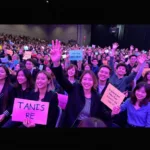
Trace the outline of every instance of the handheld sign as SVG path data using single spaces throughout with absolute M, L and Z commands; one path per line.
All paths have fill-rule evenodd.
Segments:
M 13 55 L 13 51 L 11 50 L 7 50 L 7 55 L 8 53 L 11 57 Z
M 25 51 L 23 59 L 26 60 L 31 58 L 32 52 L 30 51 Z
M 22 122 L 27 118 L 31 119 L 33 123 L 37 124 L 46 125 L 47 123 L 47 118 L 48 114 L 49 104 L 48 102 L 35 101 L 22 99 L 16 98 L 15 99 L 13 109 L 12 117 L 12 121 Z
M 125 95 L 118 90 L 118 89 L 113 86 L 114 85 L 109 84 L 101 100 L 102 102 L 112 110 L 114 107 L 115 106 L 120 106 L 123 101 L 125 97 Z
M 69 57 L 70 55 L 69 59 L 72 60 L 82 60 L 83 58 L 83 51 L 81 50 L 70 50 L 69 53 Z
M 68 96 L 67 95 L 59 94 L 58 95 L 59 104 L 58 104 L 61 109 L 65 109 L 68 101 Z

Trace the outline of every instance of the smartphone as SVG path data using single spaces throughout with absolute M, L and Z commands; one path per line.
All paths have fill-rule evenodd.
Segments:
M 125 54 L 125 58 L 128 58 L 130 56 L 126 55 Z

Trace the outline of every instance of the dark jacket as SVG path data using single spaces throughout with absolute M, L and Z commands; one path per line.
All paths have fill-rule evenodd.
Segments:
M 36 80 L 36 78 L 37 74 L 41 71 L 40 70 L 36 68 L 36 70 L 35 68 L 31 74 L 34 81 Z
M 66 127 L 72 127 L 77 119 L 80 113 L 84 107 L 85 103 L 85 101 L 84 92 L 82 87 L 79 83 L 77 84 L 71 84 L 64 75 L 62 69 L 60 65 L 59 67 L 55 68 L 52 67 L 53 72 L 55 75 L 58 82 L 68 94 L 68 101 L 65 112 L 65 116 L 63 126 Z M 91 103 L 91 109 L 90 113 L 91 117 L 94 117 L 102 119 L 107 125 L 109 125 L 111 120 L 111 116 L 109 112 L 105 110 L 105 108 L 104 104 L 100 101 L 100 97 L 97 92 L 93 90 L 92 92 Z
M 23 91 L 22 88 L 15 88 L 15 98 L 27 99 L 29 96 L 29 94 L 30 96 L 33 89 L 30 89 L 30 88 Z
M 14 88 L 10 85 L 9 85 L 8 89 L 5 84 L 4 86 L 1 93 L 0 94 L 0 115 L 4 113 L 4 111 L 6 111 L 10 112 L 9 113 L 8 117 L 9 116 L 11 115 L 13 106 L 15 94 L 13 93 L 15 93 Z M 3 100 L 5 96 L 4 94 L 4 90 L 7 88 L 8 92 L 8 95 L 6 96 L 8 96 L 6 108 L 7 109 L 3 110 L 3 106 L 2 108 L 3 104 Z
M 58 99 L 57 94 L 51 91 L 46 93 L 44 99 L 43 97 L 42 102 L 48 102 L 50 103 L 49 108 L 48 115 L 47 124 L 46 126 L 42 125 L 36 125 L 37 128 L 53 128 L 55 127 L 58 116 L 59 111 L 58 106 Z M 28 95 L 27 99 L 31 100 L 35 100 L 38 101 L 39 99 L 39 92 L 36 92 L 32 91 L 30 95 Z

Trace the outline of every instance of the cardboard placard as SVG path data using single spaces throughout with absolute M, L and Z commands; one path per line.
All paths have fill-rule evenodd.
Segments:
M 83 51 L 81 50 L 70 50 L 69 53 L 69 59 L 73 61 L 74 60 L 82 60 L 83 58 Z
M 101 99 L 102 102 L 112 110 L 115 106 L 120 106 L 123 101 L 125 97 L 126 96 L 111 84 L 109 84 L 104 94 Z
M 26 60 L 31 58 L 32 52 L 30 51 L 25 51 L 23 59 Z
M 7 50 L 7 55 L 8 53 L 11 57 L 13 55 L 13 51 L 11 50 Z
M 58 96 L 59 104 L 58 104 L 61 109 L 65 109 L 68 101 L 68 96 L 66 95 L 61 94 L 57 94 Z
M 49 103 L 47 102 L 36 101 L 28 100 L 23 99 L 15 98 L 13 109 L 12 117 L 12 121 L 22 122 L 27 118 L 31 119 L 33 123 L 38 124 L 45 125 L 47 124 L 47 120 L 49 107 Z

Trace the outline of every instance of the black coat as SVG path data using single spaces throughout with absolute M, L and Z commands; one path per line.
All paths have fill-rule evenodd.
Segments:
M 47 124 L 46 126 L 42 125 L 36 125 L 36 127 L 41 128 L 42 126 L 42 128 L 44 127 L 49 128 L 53 128 L 55 127 L 58 116 L 59 111 L 58 106 L 58 99 L 57 94 L 51 91 L 46 93 L 44 98 L 43 98 L 42 102 L 48 102 L 50 103 L 49 108 L 48 115 Z M 27 99 L 31 100 L 35 100 L 38 101 L 39 99 L 39 92 L 34 92 L 34 91 L 29 95 L 28 95 Z
M 14 89 L 10 84 L 8 88 L 4 85 L 4 86 L 1 93 L 0 94 L 0 116 L 5 110 L 2 109 L 3 103 L 2 103 L 5 96 L 4 94 L 4 90 L 7 89 L 8 91 L 8 97 L 7 102 L 6 109 L 9 113 L 11 116 L 14 101 L 15 93 Z
M 72 127 L 77 119 L 80 113 L 84 107 L 85 105 L 85 101 L 84 92 L 82 86 L 78 83 L 79 84 L 74 84 L 72 85 L 65 77 L 62 70 L 61 66 L 60 66 L 56 68 L 51 68 L 56 77 L 56 78 L 58 82 L 68 94 L 68 102 L 66 107 L 64 121 L 63 126 L 66 127 Z M 104 104 L 100 101 L 100 97 L 96 91 L 92 91 L 91 104 L 91 109 L 90 113 L 91 117 L 95 117 L 101 119 L 108 125 L 110 125 L 111 121 L 111 116 L 110 112 L 106 111 Z
M 36 80 L 36 78 L 37 74 L 41 71 L 40 70 L 36 68 L 36 69 L 33 70 L 32 74 L 31 74 L 34 81 Z

